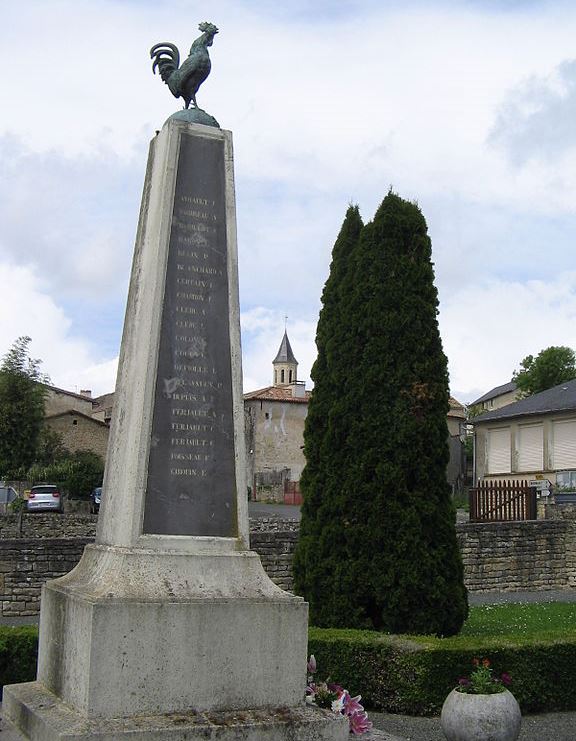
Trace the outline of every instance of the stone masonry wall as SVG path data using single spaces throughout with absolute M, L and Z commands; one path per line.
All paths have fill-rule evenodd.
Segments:
M 63 515 L 53 512 L 28 514 L 24 512 L 21 516 L 16 514 L 5 515 L 0 517 L 0 541 L 13 538 L 49 538 L 53 539 L 64 538 L 94 538 L 96 533 L 97 516 L 86 514 L 69 514 Z
M 44 423 L 61 436 L 64 447 L 71 451 L 89 450 L 97 454 L 104 460 L 106 459 L 109 431 L 109 426 L 99 421 L 70 413 L 47 418 Z
M 0 540 L 0 601 L 2 608 L 1 617 L 36 615 L 39 611 L 41 588 L 45 581 L 62 576 L 70 571 L 78 563 L 85 545 L 92 540 L 79 538 L 57 539 L 22 539 Z
M 462 522 L 456 526 L 464 564 L 466 583 L 470 592 L 536 590 L 576 587 L 576 521 L 565 519 L 524 522 L 475 524 Z M 72 569 L 80 558 L 85 545 L 93 541 L 97 517 L 78 515 L 33 514 L 23 516 L 21 530 L 15 515 L 0 518 L 0 590 L 1 616 L 34 615 L 38 612 L 41 587 L 45 580 L 59 577 Z M 264 567 L 272 580 L 287 591 L 292 588 L 292 557 L 297 540 L 299 523 L 293 520 L 250 520 L 251 546 L 260 556 Z
M 576 586 L 576 522 L 565 520 L 550 520 L 504 523 L 463 523 L 456 526 L 464 565 L 466 585 L 471 592 L 483 592 L 493 590 L 509 591 L 528 590 L 541 590 L 572 587 Z
M 293 585 L 292 572 L 292 560 L 294 551 L 298 538 L 298 531 L 288 532 L 284 531 L 276 532 L 252 532 L 250 536 L 251 549 L 258 553 L 261 559 L 263 567 L 272 581 L 286 591 L 290 591 Z

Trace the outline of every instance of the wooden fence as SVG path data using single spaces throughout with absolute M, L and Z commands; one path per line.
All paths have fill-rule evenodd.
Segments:
M 529 482 L 525 480 L 519 481 L 505 481 L 485 480 L 478 482 L 478 486 L 469 489 L 470 522 L 487 522 L 533 520 L 537 519 L 536 489 L 529 486 Z

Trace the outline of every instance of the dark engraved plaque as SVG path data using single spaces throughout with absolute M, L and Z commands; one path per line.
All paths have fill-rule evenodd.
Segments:
M 232 537 L 237 535 L 235 467 L 229 314 L 225 193 L 224 142 L 219 139 L 182 134 L 175 191 L 164 297 L 144 514 L 143 532 L 149 534 Z

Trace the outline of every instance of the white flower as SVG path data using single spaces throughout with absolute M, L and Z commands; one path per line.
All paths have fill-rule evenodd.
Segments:
M 332 702 L 331 708 L 334 713 L 342 713 L 343 711 L 345 699 L 347 692 L 348 691 L 344 690 L 337 699 Z

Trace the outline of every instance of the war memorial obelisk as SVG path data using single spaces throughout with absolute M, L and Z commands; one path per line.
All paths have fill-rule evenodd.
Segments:
M 48 583 L 43 589 L 37 682 L 4 687 L 4 715 L 30 739 L 129 739 L 152 741 L 205 739 L 263 741 L 347 739 L 348 719 L 304 705 L 307 634 L 307 604 L 271 583 L 249 543 L 245 472 L 232 135 L 198 107 L 187 108 L 210 70 L 208 51 L 217 28 L 205 22 L 187 60 L 180 67 L 176 47 L 165 43 L 152 48 L 154 63 L 174 94 L 185 98 L 186 108 L 168 119 L 150 147 L 122 341 L 115 402 L 96 543 L 87 547 L 78 566 L 66 576 Z

